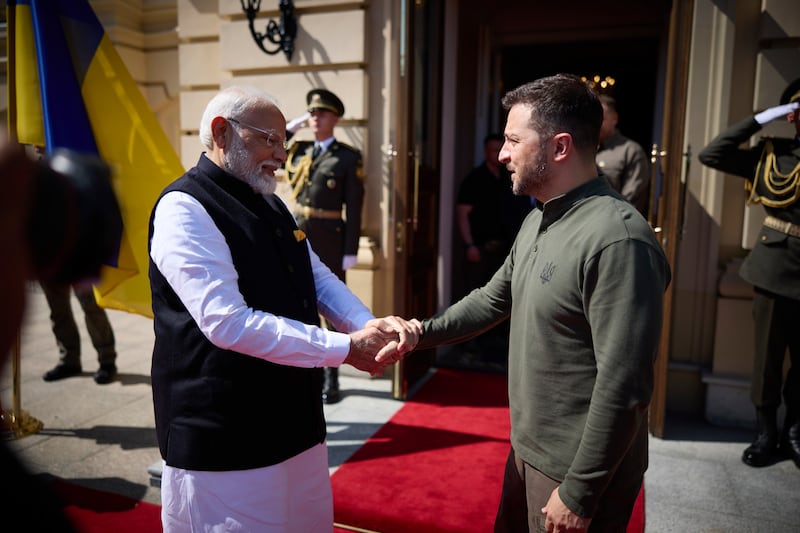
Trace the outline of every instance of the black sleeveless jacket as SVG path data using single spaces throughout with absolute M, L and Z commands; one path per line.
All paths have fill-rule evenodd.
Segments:
M 321 396 L 322 371 L 274 364 L 261 359 L 216 347 L 207 340 L 151 259 L 149 271 L 153 303 L 155 338 L 151 372 L 157 435 L 161 454 L 168 465 L 184 469 L 217 471 L 250 469 L 276 464 L 296 455 L 323 441 L 326 431 Z M 203 155 L 198 164 L 161 192 L 182 191 L 196 198 L 204 207 L 227 240 L 239 278 L 239 289 L 249 307 L 315 325 L 319 324 L 314 283 L 306 241 L 296 235 L 296 223 L 279 199 L 254 193 L 249 186 L 221 169 Z M 153 232 L 153 220 L 151 215 L 150 238 Z

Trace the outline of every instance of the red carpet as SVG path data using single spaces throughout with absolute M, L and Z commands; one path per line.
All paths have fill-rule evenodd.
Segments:
M 351 529 L 390 533 L 413 532 L 418 533 L 483 533 L 492 531 L 501 490 L 504 465 L 509 449 L 509 417 L 505 376 L 439 369 L 435 375 L 363 446 L 335 472 L 332 478 L 337 533 Z M 643 494 L 640 494 L 627 533 L 641 533 L 644 529 Z
M 64 511 L 79 533 L 154 533 L 162 531 L 160 516 L 161 506 L 140 501 L 113 493 L 92 489 L 56 478 L 49 485 L 64 504 Z
M 509 429 L 506 378 L 502 376 L 440 369 L 376 434 L 336 471 L 332 478 L 335 509 L 336 533 L 365 530 L 386 533 L 463 533 L 492 531 L 502 483 L 503 468 L 509 449 Z M 64 510 L 80 533 L 161 533 L 160 506 L 111 493 L 88 488 L 55 478 L 50 485 L 65 504 Z M 644 533 L 644 490 L 635 505 L 627 533 Z

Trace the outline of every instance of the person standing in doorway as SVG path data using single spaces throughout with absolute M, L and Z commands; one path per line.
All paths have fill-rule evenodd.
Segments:
M 508 172 L 498 159 L 504 140 L 502 134 L 491 134 L 485 137 L 483 145 L 483 162 L 472 170 L 464 179 L 459 188 L 456 209 L 458 230 L 463 242 L 466 264 L 466 291 L 484 285 L 502 264 L 524 219 L 532 207 L 533 200 L 526 196 L 515 196 L 512 191 L 512 183 Z
M 600 131 L 599 146 L 596 158 L 596 162 L 601 174 L 605 176 L 613 188 L 638 209 L 643 215 L 647 217 L 649 198 L 649 179 L 647 157 L 642 147 L 635 141 L 623 135 L 618 128 L 619 117 L 616 100 L 609 95 L 601 94 L 599 98 L 603 108 L 603 121 Z
M 485 136 L 483 144 L 483 161 L 466 175 L 459 188 L 456 209 L 456 223 L 463 243 L 464 257 L 464 294 L 485 284 L 501 266 L 512 245 L 520 226 L 536 201 L 531 197 L 515 195 L 512 191 L 512 184 L 509 172 L 499 161 L 499 154 L 504 141 L 502 134 L 495 133 Z M 465 362 L 473 362 L 477 358 L 478 368 L 506 370 L 508 347 L 508 322 L 506 321 L 481 335 L 464 347 L 463 354 Z
M 333 132 L 345 110 L 344 105 L 338 96 L 325 89 L 317 88 L 306 93 L 307 121 L 315 140 L 303 140 L 294 142 L 290 147 L 285 168 L 296 206 L 295 216 L 300 229 L 305 232 L 318 256 L 341 280 L 345 282 L 345 271 L 356 265 L 361 227 L 362 209 L 364 193 L 362 157 L 360 151 L 336 139 Z M 325 367 L 322 393 L 323 401 L 328 404 L 337 403 L 341 398 L 337 367 Z M 287 127 L 290 134 L 301 125 L 303 119 L 299 118 Z
M 742 461 L 749 466 L 759 467 L 771 464 L 779 454 L 789 457 L 800 468 L 800 330 L 796 321 L 800 314 L 800 78 L 786 88 L 778 105 L 743 119 L 718 135 L 699 153 L 698 158 L 703 164 L 726 173 L 745 178 L 749 204 L 760 203 L 767 214 L 755 243 L 740 269 L 741 277 L 754 286 L 753 314 L 755 331 L 754 366 L 751 383 L 751 398 L 756 410 L 757 432 L 755 440 L 743 452 Z M 784 120 L 794 127 L 793 138 L 763 138 L 755 147 L 741 148 L 742 144 L 773 120 Z M 777 411 L 781 401 L 781 390 L 786 409 L 782 430 L 779 437 L 777 422 Z M 791 363 L 785 382 L 783 378 L 783 366 L 787 347 Z

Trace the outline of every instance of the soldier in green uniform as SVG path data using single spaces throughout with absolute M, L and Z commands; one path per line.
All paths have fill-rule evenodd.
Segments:
M 355 265 L 361 228 L 361 216 L 364 192 L 362 157 L 360 151 L 334 138 L 334 128 L 344 113 L 344 104 L 334 93 L 324 89 L 312 89 L 307 95 L 308 124 L 314 135 L 314 140 L 299 140 L 290 145 L 286 167 L 286 174 L 297 208 L 295 214 L 299 228 L 305 232 L 319 258 L 344 282 L 346 270 Z M 338 380 L 338 368 L 325 368 L 325 378 L 322 392 L 325 403 L 337 403 L 341 398 Z M 290 135 L 304 119 L 300 118 L 298 123 L 292 122 L 288 127 Z
M 781 455 L 789 457 L 800 467 L 800 328 L 797 323 L 800 308 L 800 78 L 788 86 L 781 97 L 780 104 L 743 120 L 723 132 L 701 151 L 698 159 L 705 165 L 747 179 L 748 203 L 761 203 L 767 214 L 754 246 L 741 268 L 740 274 L 755 290 L 753 312 L 755 331 L 754 369 L 751 387 L 751 398 L 756 408 L 758 433 L 756 439 L 743 453 L 742 461 L 751 466 L 765 466 Z M 795 138 L 762 138 L 755 147 L 740 148 L 741 144 L 761 130 L 764 125 L 776 119 L 788 120 L 795 128 Z M 776 412 L 781 402 L 781 384 L 786 410 L 786 417 L 779 437 Z M 784 383 L 782 373 L 784 357 L 788 346 L 791 365 Z

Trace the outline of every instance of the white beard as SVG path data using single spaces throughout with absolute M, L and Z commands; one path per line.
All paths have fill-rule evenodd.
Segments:
M 252 157 L 246 149 L 242 140 L 238 135 L 233 135 L 230 148 L 224 153 L 221 161 L 224 169 L 234 176 L 240 179 L 250 185 L 254 192 L 265 195 L 274 194 L 277 187 L 277 181 L 274 176 L 266 173 L 261 166 L 272 161 L 252 162 Z

